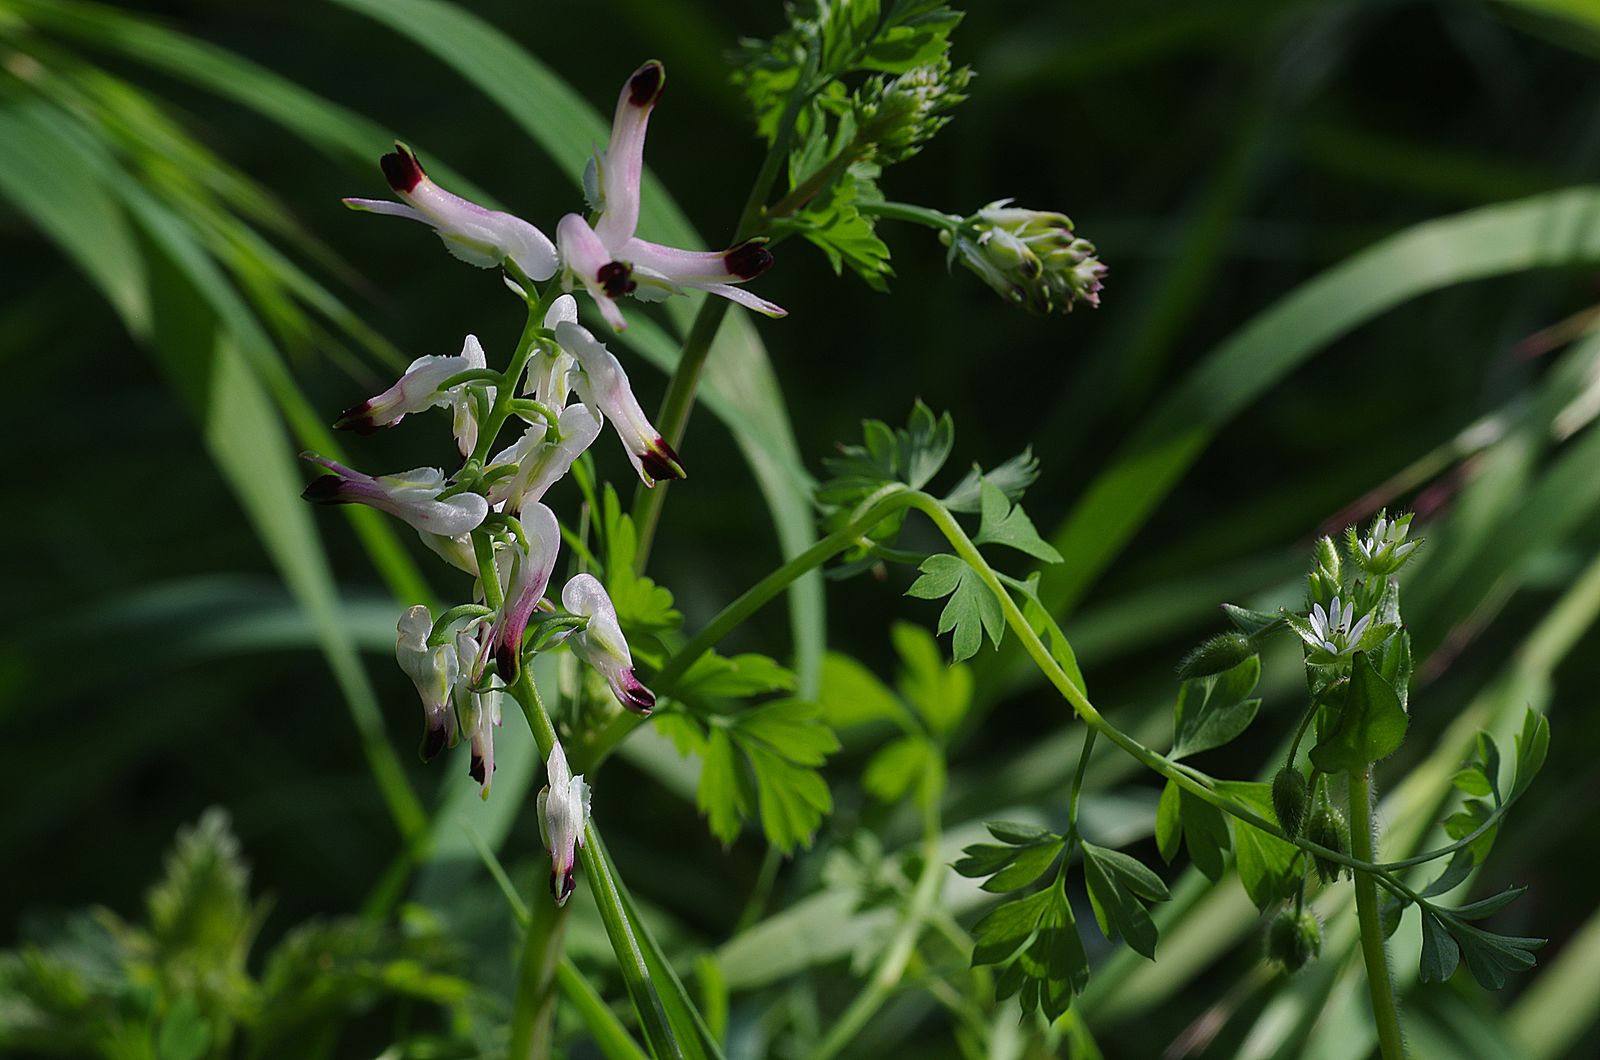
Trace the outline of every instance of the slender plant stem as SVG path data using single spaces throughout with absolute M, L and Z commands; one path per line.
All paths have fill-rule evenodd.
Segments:
M 962 218 L 913 204 L 886 201 L 882 202 L 859 202 L 858 207 L 863 214 L 919 224 L 928 227 L 952 232 L 963 226 Z
M 925 802 L 923 817 L 922 868 L 900 927 L 881 957 L 871 979 L 834 1024 L 812 1056 L 812 1060 L 831 1060 L 858 1034 L 889 997 L 901 980 L 932 907 L 939 894 L 946 867 L 939 858 L 939 841 L 941 826 L 937 796 L 931 796 Z
M 1355 874 L 1354 884 L 1361 945 L 1382 1060 L 1404 1060 L 1404 1046 L 1378 906 L 1376 881 L 1370 873 L 1358 870 Z M 1362 861 L 1373 862 L 1375 843 L 1370 770 L 1369 768 L 1349 774 L 1349 794 L 1352 854 Z
M 520 962 L 510 1032 L 508 1060 L 543 1060 L 553 1054 L 557 978 L 562 964 L 567 907 L 539 900 L 531 911 L 526 925 L 524 947 Z

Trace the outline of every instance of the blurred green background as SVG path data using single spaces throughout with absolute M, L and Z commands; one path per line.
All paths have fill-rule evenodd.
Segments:
M 884 223 L 897 275 L 889 297 L 873 293 L 795 241 L 760 287 L 792 315 L 759 326 L 809 469 L 871 416 L 899 423 L 915 397 L 955 414 L 958 459 L 994 463 L 1032 443 L 1044 466 L 1028 510 L 1048 535 L 1177 380 L 1272 302 L 1377 241 L 1431 218 L 1592 181 L 1600 160 L 1600 15 L 1580 4 L 1367 2 L 975 3 L 956 36 L 955 56 L 978 71 L 970 99 L 931 147 L 884 179 L 889 196 L 964 214 L 999 196 L 1069 213 L 1111 267 L 1103 308 L 1045 320 L 1011 311 L 967 273 L 952 275 L 929 232 Z M 152 326 L 138 339 L 67 254 L 25 187 L 47 191 L 49 169 L 2 177 L 0 359 L 9 381 L 4 434 L 10 472 L 2 567 L 8 631 L 0 644 L 0 944 L 13 945 L 53 912 L 98 903 L 132 916 L 176 829 L 213 804 L 230 809 L 258 891 L 273 895 L 266 939 L 309 916 L 357 911 L 399 848 L 329 663 L 210 451 L 191 397 L 208 391 L 180 354 L 202 296 L 168 268 L 151 270 Z M 1551 436 L 1558 414 L 1600 387 L 1591 356 L 1557 379 L 1555 328 L 1600 302 L 1600 272 L 1575 267 L 1512 273 L 1425 294 L 1339 337 L 1235 415 L 1065 620 L 1097 700 L 1132 731 L 1161 731 L 1181 652 L 1217 626 L 1216 602 L 1291 603 L 1312 534 L 1383 503 L 1421 506 L 1431 554 L 1408 608 L 1426 682 L 1413 693 L 1413 739 L 1383 773 L 1399 779 L 1479 693 L 1517 671 L 1520 647 L 1600 549 L 1599 462 L 1561 465 L 1594 430 L 1579 411 L 1571 440 Z M 522 327 L 515 304 L 485 275 L 454 265 L 422 231 L 346 213 L 338 197 L 384 193 L 375 161 L 392 134 L 545 228 L 576 203 L 568 158 L 553 162 L 492 99 L 418 44 L 349 6 L 241 1 L 131 4 L 121 10 L 239 55 L 372 122 L 370 141 L 319 150 L 252 107 L 151 60 L 146 44 L 92 40 L 71 19 L 89 5 L 0 2 L 1 153 L 14 115 L 44 99 L 90 119 L 131 181 L 242 222 L 323 286 L 338 311 L 309 310 L 259 247 L 209 245 L 322 421 L 382 386 L 386 343 L 402 358 L 455 351 L 468 330 L 502 353 Z M 727 81 L 726 50 L 782 27 L 777 4 L 618 0 L 610 4 L 474 2 L 469 7 L 607 113 L 620 79 L 648 56 L 666 62 L 670 88 L 652 125 L 647 162 L 709 242 L 726 238 L 763 151 Z M 1587 615 L 1554 668 L 1513 693 L 1550 711 L 1555 734 L 1549 766 L 1493 855 L 1480 887 L 1531 886 L 1504 929 L 1551 938 L 1538 970 L 1490 998 L 1469 983 L 1427 989 L 1417 1006 L 1439 1012 L 1508 1010 L 1580 948 L 1597 894 L 1586 858 L 1600 837 L 1593 758 L 1600 640 Z M 617 864 L 672 937 L 711 947 L 728 938 L 765 854 L 753 833 L 724 854 L 663 772 L 620 761 L 595 796 Z M 694 477 L 670 495 L 652 573 L 676 592 L 691 631 L 780 558 L 770 519 L 723 424 L 701 411 L 681 452 Z M 1074 746 L 1057 699 L 1015 682 L 964 739 L 954 763 L 952 823 L 1016 804 L 1058 805 Z M 389 658 L 396 605 L 346 520 L 321 512 L 314 520 L 386 726 L 426 807 L 468 784 L 463 761 L 417 763 L 415 695 Z M 1110 1056 L 1154 1056 L 1255 964 L 1253 943 L 1233 937 L 1149 990 L 1160 1006 L 1084 1013 Z M 891 674 L 890 620 L 935 621 L 934 606 L 901 599 L 900 574 L 828 585 L 828 644 Z M 1503 1038 L 1514 1056 L 1534 1014 L 1560 1010 L 1571 1024 L 1539 1048 L 1577 1056 L 1599 1048 L 1600 975 L 1569 971 Z M 1266 720 L 1216 770 L 1250 776 L 1299 707 L 1293 658 L 1268 665 Z M 916 827 L 866 804 L 855 785 L 863 755 L 847 746 L 820 850 L 865 820 L 893 847 Z M 419 430 L 352 442 L 353 463 L 372 472 L 439 462 L 443 436 Z M 234 196 L 136 121 L 132 97 L 153 106 L 248 188 Z M 1156 788 L 1109 757 L 1096 787 L 1148 811 Z M 771 608 L 731 646 L 788 653 L 784 609 Z M 503 857 L 528 875 L 540 854 L 531 809 L 516 819 Z M 778 906 L 816 886 L 815 856 L 779 868 Z M 1209 1055 L 1231 1055 L 1267 999 L 1245 999 Z M 496 901 L 470 865 L 445 901 Z M 105 96 L 70 97 L 51 78 L 92 85 L 87 69 L 117 79 Z M 662 374 L 628 362 L 646 409 L 660 399 Z M 1404 261 L 1355 285 L 1405 284 Z M 601 470 L 626 483 L 620 454 L 599 446 Z M 1362 498 L 1412 468 L 1380 501 Z

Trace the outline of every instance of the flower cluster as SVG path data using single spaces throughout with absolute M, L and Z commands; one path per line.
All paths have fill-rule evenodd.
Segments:
M 1317 541 L 1307 579 L 1307 612 L 1283 612 L 1283 619 L 1305 642 L 1308 662 L 1325 667 L 1347 667 L 1356 653 L 1378 650 L 1401 629 L 1397 583 L 1393 577 L 1416 551 L 1418 541 L 1406 541 L 1412 520 L 1410 513 L 1391 520 L 1381 511 L 1365 536 L 1352 527 L 1345 532 L 1348 565 L 1344 563 L 1333 538 L 1326 535 Z
M 1078 302 L 1098 307 L 1106 266 L 1097 258 L 1094 244 L 1076 235 L 1071 220 L 1063 214 L 1009 206 L 1010 200 L 999 200 L 981 209 L 955 229 L 942 232 L 941 239 L 962 262 L 1008 302 L 1038 313 L 1067 312 Z
M 578 320 L 577 288 L 593 297 L 603 318 L 619 331 L 627 325 L 617 301 L 627 294 L 650 300 L 700 288 L 774 317 L 785 311 L 737 286 L 767 270 L 773 259 L 761 240 L 710 253 L 663 246 L 637 238 L 645 129 L 665 83 L 662 66 L 652 61 L 631 74 L 619 97 L 609 147 L 595 162 L 595 222 L 573 212 L 559 220 L 555 242 L 520 217 L 480 206 L 440 188 L 404 144 L 382 158 L 381 169 L 400 202 L 347 198 L 353 209 L 413 219 L 431 226 L 453 256 L 481 268 L 499 268 L 530 308 L 530 323 L 504 371 L 492 368 L 482 343 L 469 334 L 459 354 L 415 359 L 394 385 L 340 414 L 334 426 L 368 434 L 434 407 L 448 409 L 462 465 L 452 476 L 433 466 L 373 477 L 309 452 L 303 457 L 330 473 L 312 480 L 303 497 L 319 504 L 367 504 L 408 523 L 432 551 L 475 579 L 472 600 L 436 617 L 421 603 L 405 611 L 397 625 L 396 659 L 416 687 L 424 712 L 423 760 L 466 740 L 471 746 L 470 774 L 487 799 L 495 770 L 493 733 L 501 723 L 504 691 L 524 681 L 528 654 L 564 645 L 606 682 L 621 708 L 648 715 L 656 698 L 638 677 L 617 613 L 600 580 L 578 572 L 555 594 L 550 586 L 562 545 L 560 522 L 543 500 L 610 423 L 644 486 L 686 475 L 677 455 L 645 416 L 620 360 Z M 588 786 L 571 771 L 558 739 L 547 756 L 548 785 L 539 796 L 540 829 L 552 858 L 551 890 L 558 904 L 569 896 L 589 811 Z M 509 444 L 496 445 L 502 430 L 514 423 L 519 429 Z

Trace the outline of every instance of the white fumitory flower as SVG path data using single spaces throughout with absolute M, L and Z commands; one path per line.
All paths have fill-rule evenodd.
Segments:
M 1321 604 L 1314 604 L 1309 617 L 1310 625 L 1322 649 L 1335 656 L 1353 653 L 1358 647 L 1372 620 L 1372 614 L 1364 616 L 1352 626 L 1355 610 L 1354 602 L 1342 603 L 1340 597 L 1335 596 L 1325 612 Z
M 425 717 L 425 732 L 420 752 L 423 761 L 429 761 L 455 739 L 456 720 L 451 705 L 452 690 L 458 679 L 459 669 L 457 653 L 451 644 L 429 647 L 427 641 L 432 630 L 433 620 L 428 608 L 420 603 L 404 611 L 397 624 L 396 658 L 400 667 L 412 681 L 422 701 Z
M 465 371 L 486 368 L 486 355 L 476 336 L 468 335 L 458 356 L 425 356 L 415 360 L 396 383 L 382 393 L 343 412 L 333 424 L 335 428 L 353 430 L 363 435 L 394 425 L 406 416 L 433 407 L 451 407 L 453 415 L 453 431 L 460 453 L 467 457 L 476 445 L 478 425 L 468 383 L 444 389 L 440 387 L 450 378 Z M 494 397 L 494 387 L 486 388 L 490 402 Z
M 448 537 L 466 533 L 480 525 L 488 513 L 488 501 L 479 494 L 466 492 L 441 500 L 438 495 L 445 487 L 445 476 L 439 468 L 419 468 L 395 474 L 373 477 L 312 453 L 301 453 L 302 458 L 334 473 L 314 479 L 301 494 L 304 499 L 320 504 L 364 504 L 394 515 L 421 532 Z
M 635 675 L 630 651 L 619 624 L 614 607 L 601 583 L 592 575 L 585 573 L 574 576 L 561 591 L 562 604 L 568 612 L 588 619 L 587 627 L 571 634 L 566 641 L 576 655 L 605 679 L 618 701 L 626 708 L 640 714 L 649 714 L 655 703 L 655 696 Z
M 482 639 L 476 631 L 483 623 L 474 623 L 456 634 L 455 651 L 460 663 L 460 673 L 452 689 L 452 700 L 459 723 L 461 735 L 470 741 L 471 755 L 468 774 L 480 785 L 480 797 L 487 800 L 496 767 L 494 752 L 494 729 L 502 724 L 503 693 L 498 686 L 481 692 L 473 690 L 473 667 L 468 661 L 483 656 L 488 642 L 486 634 Z
M 382 156 L 380 162 L 383 173 L 402 203 L 350 197 L 342 201 L 352 209 L 407 218 L 431 225 L 454 257 L 480 268 L 497 267 L 508 260 L 533 281 L 544 281 L 555 274 L 558 260 L 555 246 L 537 227 L 509 213 L 487 209 L 442 189 L 429 178 L 414 155 L 404 144 L 396 143 L 396 152 Z
M 561 321 L 555 328 L 558 344 L 575 356 L 582 373 L 574 379 L 574 385 L 585 404 L 610 422 L 626 448 L 630 461 L 646 486 L 653 486 L 657 480 L 686 478 L 676 453 L 646 417 L 632 391 L 626 373 L 617 358 L 585 328 L 573 322 Z
M 520 522 L 527 540 L 525 548 L 520 538 L 513 537 L 509 567 L 501 565 L 503 601 L 490 633 L 490 642 L 499 677 L 508 684 L 516 678 L 519 669 L 523 637 L 533 611 L 543 597 L 559 554 L 560 540 L 559 524 L 553 512 L 543 504 L 533 504 L 523 511 Z
M 583 404 L 575 404 L 560 413 L 554 435 L 545 424 L 531 424 L 519 440 L 494 457 L 491 464 L 516 464 L 516 472 L 497 481 L 488 493 L 491 503 L 505 502 L 507 512 L 514 514 L 540 501 L 549 488 L 566 475 L 575 461 L 597 438 L 601 428 L 601 416 Z
M 615 301 L 627 294 L 656 300 L 689 288 L 705 290 L 772 317 L 787 315 L 782 308 L 734 285 L 756 278 L 770 267 L 773 259 L 762 240 L 750 240 L 722 251 L 700 252 L 668 247 L 637 238 L 644 143 L 650 114 L 662 94 L 665 77 L 661 63 L 651 60 L 633 73 L 620 92 L 609 147 L 599 162 L 600 217 L 592 228 L 579 214 L 567 214 L 557 225 L 557 241 L 568 278 L 580 282 L 596 301 L 607 322 L 618 331 L 627 326 Z
M 557 906 L 564 905 L 573 890 L 577 852 L 584 844 L 584 832 L 590 816 L 590 790 L 582 775 L 572 775 L 561 744 L 556 741 L 547 760 L 547 784 L 537 796 L 537 812 L 541 838 L 551 857 L 550 889 Z

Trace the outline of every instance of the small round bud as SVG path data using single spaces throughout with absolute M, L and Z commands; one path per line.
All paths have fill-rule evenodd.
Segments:
M 1211 638 L 1189 653 L 1179 665 L 1178 676 L 1184 680 L 1205 677 L 1222 673 L 1243 662 L 1258 651 L 1247 636 L 1237 633 L 1225 633 Z
M 1266 938 L 1267 959 L 1280 963 L 1289 973 L 1297 972 L 1311 959 L 1320 955 L 1322 936 L 1320 924 L 1314 914 L 1307 912 L 1297 914 L 1292 910 L 1286 909 L 1277 916 L 1269 927 Z
M 1348 856 L 1350 849 L 1350 830 L 1344 814 L 1324 798 L 1318 804 L 1306 825 L 1306 838 L 1315 844 Z M 1345 867 L 1339 863 L 1317 856 L 1315 860 L 1318 875 L 1325 884 L 1337 879 Z
M 1304 821 L 1308 796 L 1307 783 L 1302 773 L 1291 767 L 1284 767 L 1274 778 L 1272 788 L 1272 801 L 1277 818 L 1286 835 L 1292 839 L 1298 836 Z

